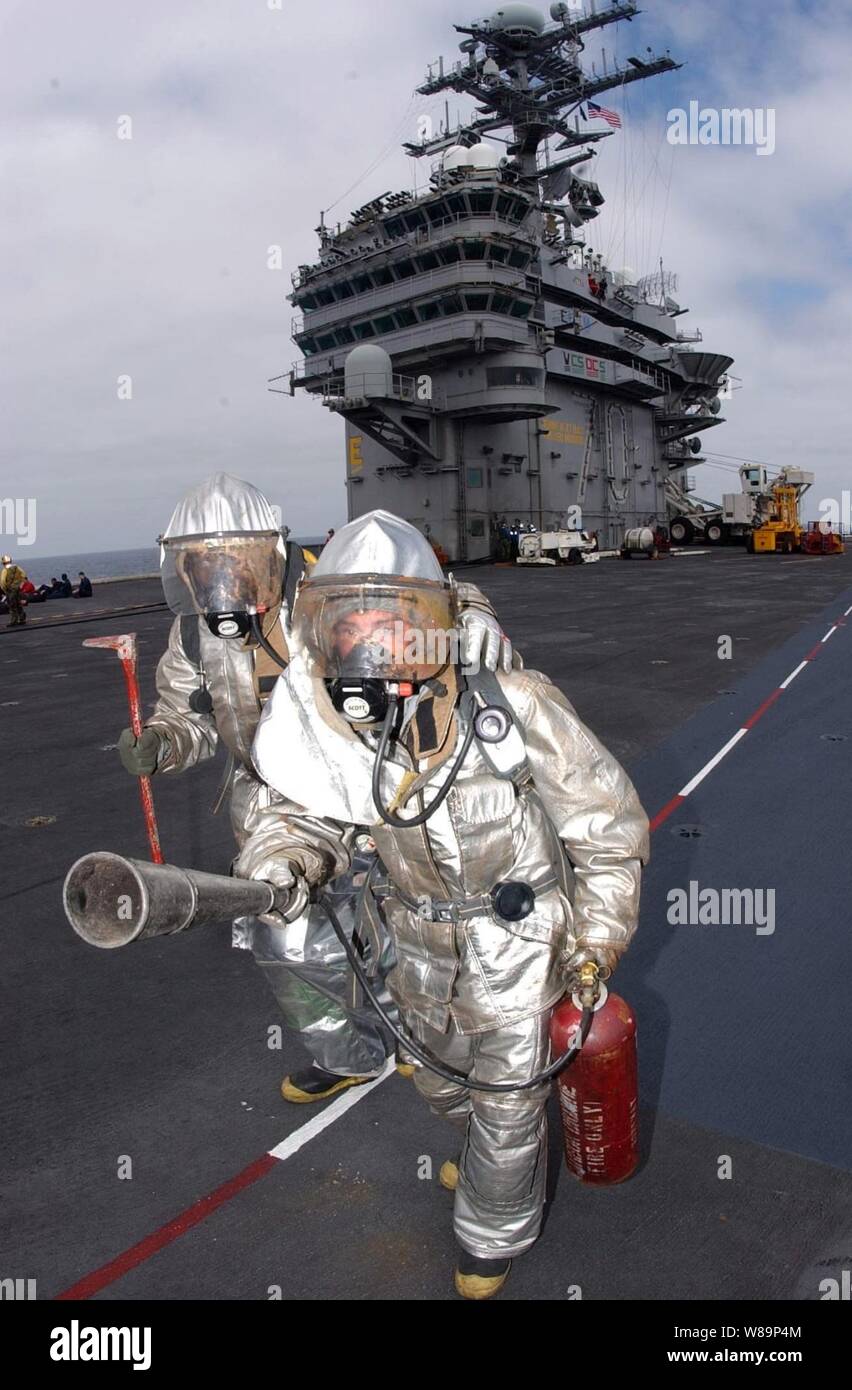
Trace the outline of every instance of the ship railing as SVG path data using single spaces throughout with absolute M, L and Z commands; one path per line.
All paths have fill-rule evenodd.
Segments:
M 405 336 L 407 348 L 409 338 L 415 339 L 418 347 L 427 347 L 432 342 L 463 342 L 472 344 L 481 333 L 490 330 L 492 335 L 511 345 L 528 346 L 528 321 L 488 312 L 469 312 L 463 314 L 412 325 L 365 341 L 385 346 L 391 354 L 394 350 L 393 342 L 396 336 Z M 308 379 L 320 379 L 343 370 L 345 358 L 360 343 L 353 343 L 340 349 L 326 350 L 292 361 L 290 373 L 293 382 L 299 384 Z M 471 332 L 471 320 L 475 321 L 476 333 Z
M 666 374 L 653 365 L 641 363 L 638 359 L 634 359 L 630 364 L 615 362 L 615 369 L 614 378 L 617 383 L 629 380 L 635 375 L 646 379 L 658 387 L 662 393 L 668 391 L 669 383 Z
M 485 292 L 501 288 L 528 290 L 538 298 L 540 281 L 530 286 L 528 272 L 499 263 L 463 260 L 387 284 L 309 311 L 310 323 L 306 326 L 304 313 L 298 312 L 291 317 L 291 335 L 295 337 L 307 330 L 314 334 L 332 325 L 338 327 L 352 320 L 389 313 L 434 288 L 450 293 Z M 404 297 L 399 291 L 405 286 Z
M 527 214 L 519 221 L 503 217 L 495 211 L 491 213 L 463 213 L 451 214 L 432 222 L 426 227 L 404 232 L 394 237 L 382 236 L 377 238 L 377 244 L 371 244 L 351 253 L 332 263 L 320 264 L 291 272 L 291 283 L 295 289 L 301 288 L 317 276 L 333 270 L 346 269 L 371 256 L 375 256 L 384 250 L 404 244 L 418 245 L 430 240 L 434 232 L 464 223 L 484 223 L 488 226 L 498 223 L 512 234 L 516 233 L 523 227 Z
M 396 373 L 388 374 L 381 371 L 356 373 L 347 380 L 343 375 L 328 376 L 322 384 L 321 391 L 324 405 L 344 399 L 360 400 L 381 399 L 390 399 L 414 405 L 444 409 L 443 392 L 435 392 L 429 376 L 411 377 Z

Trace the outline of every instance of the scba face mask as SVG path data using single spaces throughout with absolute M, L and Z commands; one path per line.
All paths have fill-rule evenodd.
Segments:
M 452 586 L 441 581 L 354 576 L 309 577 L 301 588 L 294 607 L 293 626 L 296 643 L 305 651 L 310 673 L 327 681 L 349 678 L 419 684 L 438 675 L 446 666 L 457 664 L 460 636 L 456 621 L 456 601 Z
M 164 538 L 161 551 L 161 570 L 164 593 L 170 608 L 179 616 L 202 615 L 213 633 L 222 637 L 245 635 L 251 630 L 251 616 L 265 613 L 281 601 L 285 564 L 285 547 L 280 533 L 221 533 Z

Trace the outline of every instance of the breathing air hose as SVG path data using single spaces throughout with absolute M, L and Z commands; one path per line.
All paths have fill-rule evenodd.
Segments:
M 345 933 L 328 895 L 321 894 L 318 901 L 326 913 L 356 978 L 376 1012 L 399 1043 L 426 1068 L 444 1080 L 473 1091 L 498 1094 L 531 1089 L 549 1080 L 572 1062 L 579 1053 L 587 1037 L 593 1018 L 593 1007 L 584 1005 L 579 1027 L 569 1048 L 543 1071 L 522 1083 L 500 1083 L 472 1082 L 464 1075 L 444 1066 L 426 1052 L 422 1046 L 394 1022 L 377 998 L 355 949 Z
M 443 802 L 451 789 L 474 738 L 475 730 L 472 716 L 460 751 L 440 791 L 425 810 L 409 818 L 401 818 L 383 805 L 381 798 L 381 773 L 386 757 L 389 740 L 395 722 L 399 698 L 396 694 L 390 694 L 387 713 L 383 724 L 372 776 L 372 793 L 375 806 L 383 821 L 394 828 L 407 828 L 422 826 Z
M 258 614 L 254 613 L 251 616 L 251 631 L 255 639 L 265 652 L 282 670 L 286 669 L 288 662 L 269 642 L 262 630 L 261 620 Z

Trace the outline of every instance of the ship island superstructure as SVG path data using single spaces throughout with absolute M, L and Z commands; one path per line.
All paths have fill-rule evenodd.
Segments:
M 614 133 L 580 131 L 580 114 L 603 93 L 680 67 L 668 54 L 633 57 L 601 74 L 583 68 L 584 40 L 591 32 L 636 16 L 638 5 L 618 2 L 596 11 L 552 4 L 549 23 L 532 5 L 507 4 L 487 19 L 455 28 L 462 36 L 460 61 L 433 64 L 418 91 L 425 96 L 451 91 L 474 98 L 474 115 L 452 129 L 404 146 L 407 154 L 434 162 L 426 191 L 386 193 L 354 211 L 348 224 L 331 228 L 321 218 L 319 260 L 293 274 L 294 340 L 304 357 L 290 372 L 290 390 L 306 389 L 346 421 L 346 479 L 349 519 L 381 506 L 411 521 L 453 562 L 492 557 L 507 526 L 595 530 L 601 548 L 618 546 L 630 527 L 662 524 L 687 501 L 687 464 L 701 462 L 699 433 L 721 423 L 719 391 L 733 358 L 699 349 L 700 335 L 680 332 L 675 276 L 611 271 L 585 242 L 584 232 L 605 201 L 590 172 L 596 143 Z

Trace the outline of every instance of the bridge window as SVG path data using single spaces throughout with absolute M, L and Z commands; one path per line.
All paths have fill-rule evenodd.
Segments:
M 359 324 L 354 325 L 354 333 L 357 340 L 362 340 L 374 337 L 375 333 L 374 327 L 370 321 L 366 321 Z
M 418 305 L 417 312 L 421 321 L 425 322 L 433 320 L 439 317 L 439 307 L 437 301 L 432 301 Z
M 386 220 L 384 224 L 385 231 L 388 238 L 393 239 L 401 237 L 405 232 L 405 228 L 401 218 L 397 217 Z
M 515 301 L 512 305 L 510 312 L 512 316 L 527 319 L 532 311 L 533 306 L 531 302 L 523 301 Z
M 363 273 L 355 276 L 353 281 L 355 289 L 358 294 L 364 293 L 370 291 L 373 287 L 372 280 L 368 274 Z
M 517 268 L 522 268 L 528 265 L 531 258 L 530 253 L 517 248 L 512 248 L 509 253 L 508 260 L 510 265 Z
M 392 315 L 384 315 L 379 317 L 374 321 L 376 329 L 380 333 L 386 333 L 394 331 L 396 326 L 394 319 Z
M 320 350 L 327 350 L 333 348 L 335 345 L 335 337 L 333 333 L 324 335 L 318 337 L 317 342 Z
M 511 296 L 505 293 L 495 292 L 492 299 L 492 311 L 499 314 L 506 314 L 510 313 L 512 302 Z
M 443 221 L 447 215 L 447 206 L 443 199 L 440 199 L 435 202 L 427 206 L 425 210 L 430 222 L 433 226 Z
M 396 311 L 395 316 L 398 326 L 403 327 L 409 326 L 417 322 L 417 316 L 411 308 L 407 307 L 402 307 Z
M 379 266 L 374 269 L 372 273 L 374 282 L 377 286 L 381 286 L 393 283 L 394 278 L 389 266 Z
M 452 294 L 443 297 L 440 301 L 440 309 L 443 316 L 451 315 L 462 312 L 463 307 L 461 297 L 457 294 Z
M 478 488 L 483 486 L 483 472 L 482 468 L 467 468 L 467 483 L 469 487 Z
M 438 268 L 440 263 L 435 252 L 431 250 L 422 253 L 415 258 L 415 263 L 419 270 L 424 271 L 430 271 Z
M 488 386 L 519 386 L 537 388 L 542 389 L 544 382 L 544 370 L 527 366 L 513 365 L 487 368 L 486 374 Z
M 418 230 L 427 226 L 427 220 L 422 210 L 416 207 L 405 214 L 402 219 L 407 230 L 412 231 Z
M 487 292 L 466 292 L 464 297 L 466 306 L 469 310 L 478 311 L 482 311 L 487 310 L 490 296 Z
M 464 198 L 461 193 L 456 192 L 448 195 L 446 199 L 446 204 L 449 214 L 453 216 L 467 216 L 467 210 Z
M 485 258 L 486 249 L 486 245 L 485 241 L 478 239 L 466 239 L 463 244 L 464 252 L 464 256 L 466 260 L 481 260 Z
M 493 189 L 470 191 L 468 195 L 471 211 L 473 215 L 487 215 L 491 213 L 493 198 Z
M 435 249 L 443 264 L 454 264 L 461 260 L 461 249 L 457 241 L 453 241 Z
M 396 263 L 395 268 L 398 279 L 402 279 L 409 278 L 415 274 L 416 268 L 414 264 L 409 258 Z
M 336 330 L 336 337 L 337 345 L 343 346 L 354 342 L 354 335 L 351 328 L 344 326 Z

